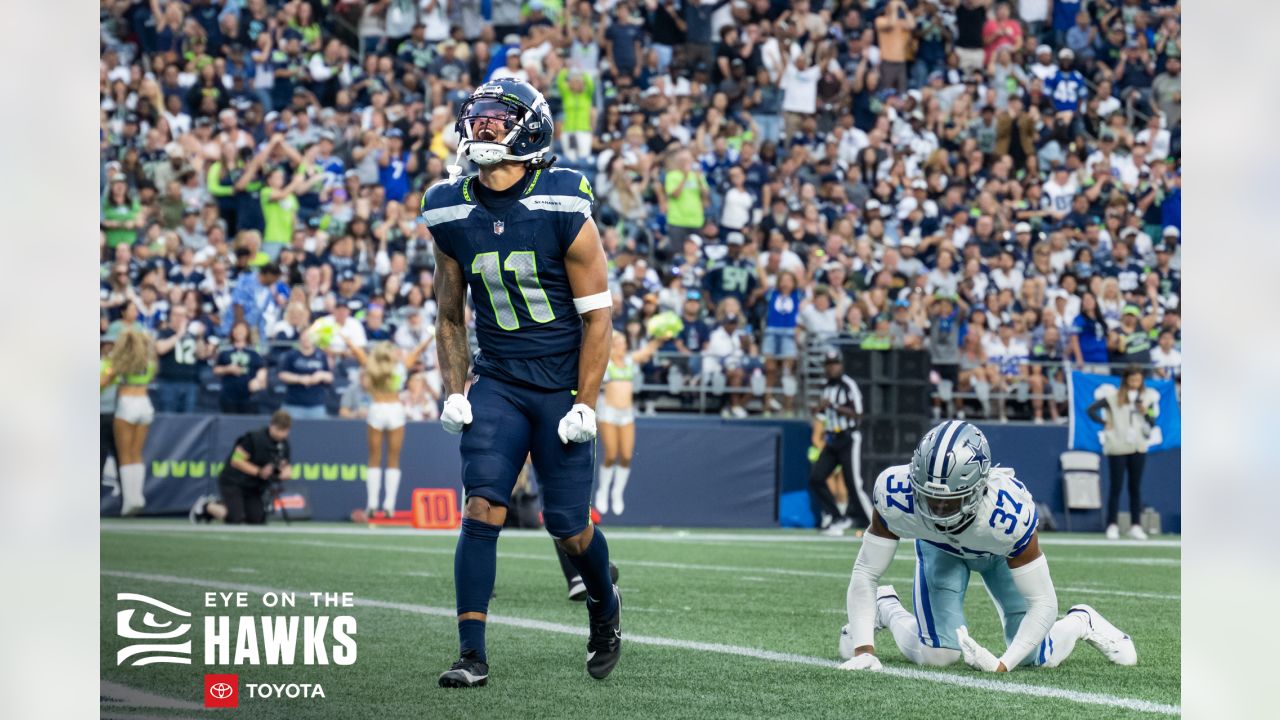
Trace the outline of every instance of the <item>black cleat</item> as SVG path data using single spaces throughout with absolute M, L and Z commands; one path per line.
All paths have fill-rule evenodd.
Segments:
M 619 574 L 618 567 L 612 562 L 610 562 L 610 568 L 611 582 L 615 584 L 617 583 L 619 578 Z
M 488 667 L 486 662 L 464 656 L 453 664 L 451 668 L 439 676 L 438 682 L 440 687 L 449 688 L 478 687 L 486 685 L 488 676 Z
M 597 624 L 593 621 L 590 626 L 590 631 L 587 649 L 587 669 L 591 677 L 600 680 L 608 676 L 617 663 L 620 656 L 622 639 L 620 628 L 620 611 L 621 605 L 620 594 L 616 585 L 612 587 L 618 606 L 611 618 Z

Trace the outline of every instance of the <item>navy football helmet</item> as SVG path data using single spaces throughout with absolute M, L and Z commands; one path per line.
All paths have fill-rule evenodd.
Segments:
M 554 120 L 545 97 L 529 83 L 512 78 L 503 78 L 482 84 L 461 107 L 456 127 L 460 140 L 459 152 L 478 165 L 489 166 L 503 161 L 528 162 L 533 161 L 542 162 L 552 145 Z

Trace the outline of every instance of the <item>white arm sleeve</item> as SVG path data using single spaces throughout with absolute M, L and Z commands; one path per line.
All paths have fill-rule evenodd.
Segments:
M 874 625 L 876 610 L 876 591 L 878 582 L 893 560 L 898 543 L 898 539 L 890 539 L 867 533 L 863 536 L 860 551 L 854 565 L 847 593 L 847 611 L 850 634 L 856 647 L 874 644 Z
M 579 314 L 584 314 L 593 310 L 604 308 L 611 308 L 613 304 L 612 295 L 608 290 L 599 293 L 579 298 L 574 298 L 574 304 Z
M 1007 670 L 1012 670 L 1043 641 L 1057 618 L 1057 597 L 1044 555 L 1026 565 L 1010 569 L 1015 586 L 1028 603 L 1028 608 L 1016 634 L 1003 655 L 999 659 Z

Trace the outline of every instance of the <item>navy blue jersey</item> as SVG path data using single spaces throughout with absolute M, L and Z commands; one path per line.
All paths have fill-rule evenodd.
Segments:
M 564 260 L 568 249 L 591 214 L 593 195 L 589 182 L 577 171 L 556 168 L 531 171 L 517 200 L 493 209 L 477 201 L 479 178 L 470 176 L 436 184 L 423 197 L 421 213 L 440 251 L 457 261 L 470 288 L 480 350 L 475 362 L 476 373 L 547 390 L 573 389 L 577 387 L 582 324 L 575 307 Z

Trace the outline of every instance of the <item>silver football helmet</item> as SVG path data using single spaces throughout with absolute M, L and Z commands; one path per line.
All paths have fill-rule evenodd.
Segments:
M 910 467 L 910 481 L 915 499 L 916 512 L 940 531 L 947 532 L 961 528 L 973 517 L 982 498 L 989 479 L 991 467 L 989 444 L 983 433 L 975 426 L 964 421 L 952 420 L 938 425 L 925 434 L 914 452 Z

